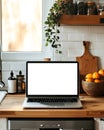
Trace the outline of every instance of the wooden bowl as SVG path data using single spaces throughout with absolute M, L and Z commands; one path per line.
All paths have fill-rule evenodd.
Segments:
M 85 82 L 87 81 L 82 80 L 82 87 L 85 93 L 91 96 L 104 96 L 104 81 L 99 83 L 89 82 Z

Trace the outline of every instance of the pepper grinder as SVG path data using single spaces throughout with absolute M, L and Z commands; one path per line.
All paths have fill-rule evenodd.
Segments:
M 8 79 L 8 93 L 16 93 L 16 77 L 15 79 L 13 71 L 11 71 L 10 76 Z

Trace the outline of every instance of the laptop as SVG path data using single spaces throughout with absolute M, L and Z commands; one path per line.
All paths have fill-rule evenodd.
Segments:
M 79 98 L 79 66 L 78 62 L 74 61 L 73 62 L 69 61 L 27 61 L 26 64 L 26 95 L 25 99 L 23 103 L 23 108 L 82 108 L 82 106 L 81 102 Z

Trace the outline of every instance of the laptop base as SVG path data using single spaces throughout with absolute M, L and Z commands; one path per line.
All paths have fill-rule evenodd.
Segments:
M 23 108 L 39 108 L 37 109 L 42 108 L 82 108 L 82 105 L 80 99 L 78 98 L 77 102 L 28 102 L 28 98 L 25 98 L 24 102 L 23 103 Z

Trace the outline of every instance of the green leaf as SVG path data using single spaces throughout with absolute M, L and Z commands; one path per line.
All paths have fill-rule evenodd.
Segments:
M 48 46 L 48 42 L 46 42 L 45 46 Z
M 58 31 L 57 29 L 57 33 L 60 33 L 59 29 Z
M 59 51 L 59 54 L 62 54 L 62 51 Z

